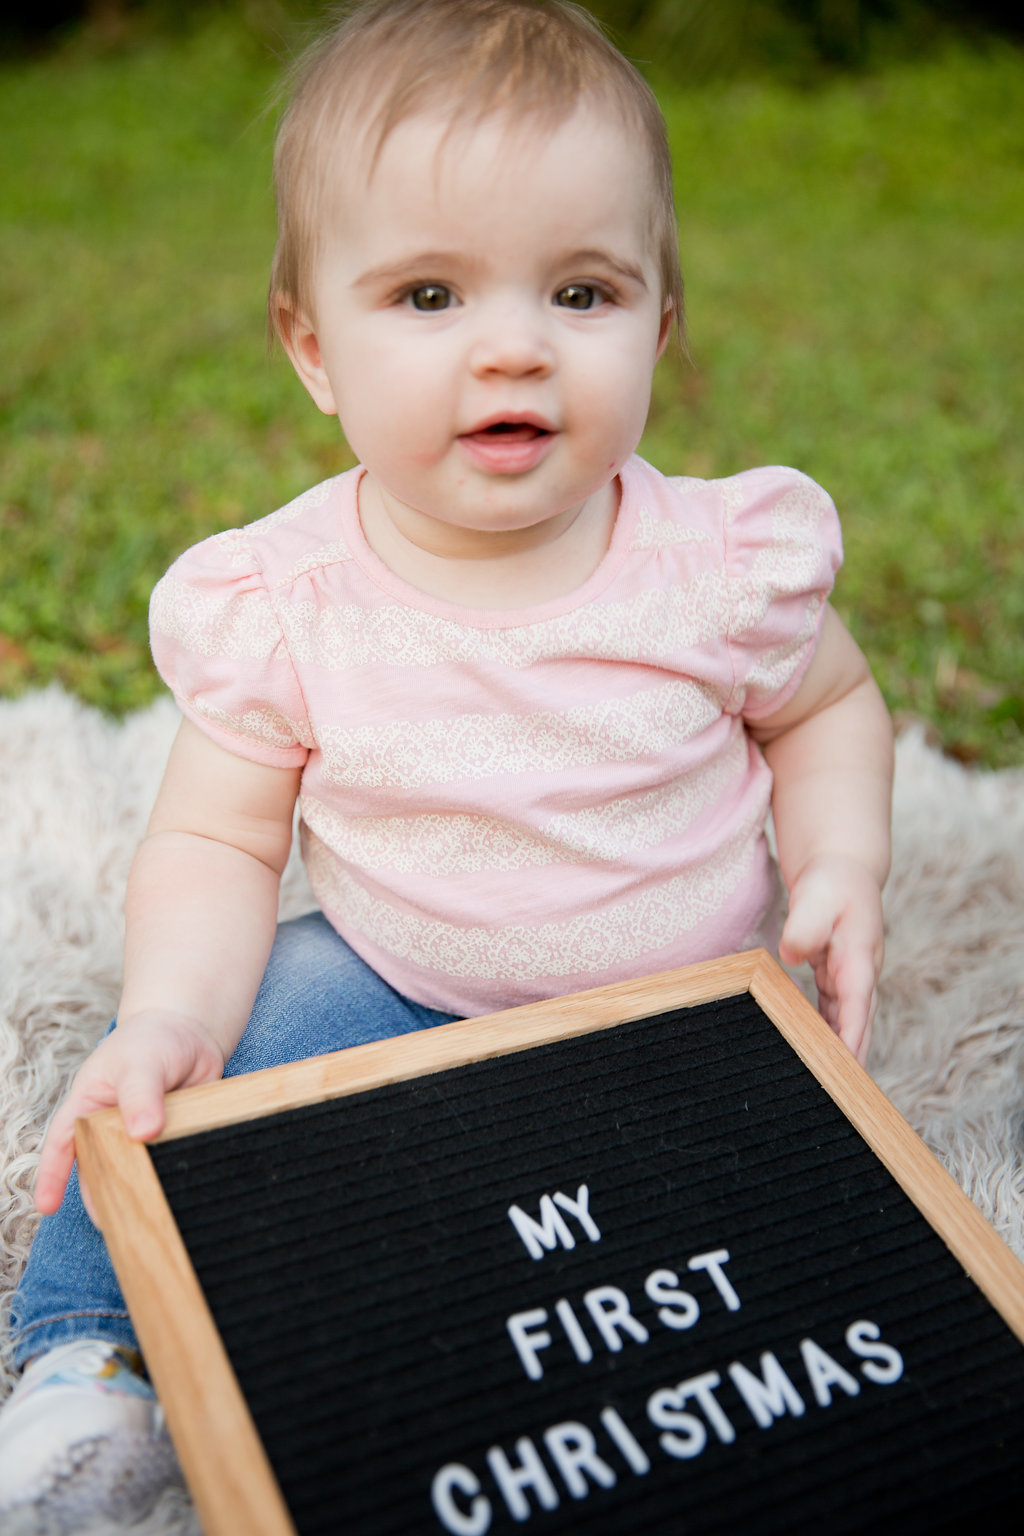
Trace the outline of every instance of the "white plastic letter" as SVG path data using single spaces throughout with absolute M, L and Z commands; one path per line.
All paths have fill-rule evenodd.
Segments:
M 559 1501 L 555 1487 L 532 1441 L 525 1436 L 516 1441 L 515 1450 L 520 1465 L 513 1467 L 500 1447 L 494 1446 L 486 1453 L 489 1468 L 513 1519 L 520 1521 L 526 1520 L 531 1514 L 530 1504 L 523 1490 L 529 1488 L 533 1489 L 542 1508 L 549 1510 L 557 1508 Z
M 515 1204 L 509 1207 L 508 1214 L 516 1230 L 533 1260 L 541 1260 L 545 1251 L 554 1250 L 560 1242 L 564 1248 L 570 1250 L 575 1247 L 575 1239 L 550 1196 L 546 1194 L 540 1200 L 540 1222 L 536 1221 Z
M 684 1400 L 691 1395 L 695 1397 L 721 1443 L 732 1443 L 736 1437 L 733 1426 L 713 1395 L 714 1389 L 721 1385 L 721 1379 L 717 1372 L 708 1372 L 679 1384 L 678 1390 L 684 1394 Z
M 617 1410 L 609 1406 L 602 1409 L 600 1417 L 603 1427 L 622 1455 L 633 1472 L 638 1475 L 643 1475 L 650 1471 L 650 1461 L 645 1451 L 623 1420 Z
M 863 1319 L 850 1325 L 845 1334 L 846 1343 L 851 1352 L 864 1361 L 860 1368 L 863 1375 L 876 1384 L 891 1385 L 901 1378 L 904 1368 L 903 1358 L 895 1348 L 879 1341 L 881 1331 L 877 1324 Z
M 702 1453 L 707 1441 L 707 1430 L 702 1420 L 693 1414 L 682 1411 L 683 1395 L 677 1391 L 666 1388 L 656 1392 L 649 1398 L 646 1406 L 648 1416 L 654 1427 L 664 1431 L 659 1437 L 659 1442 L 666 1454 L 676 1459 L 691 1459 Z
M 684 1330 L 694 1326 L 700 1316 L 700 1306 L 691 1294 L 678 1289 L 679 1279 L 677 1274 L 667 1269 L 659 1269 L 649 1273 L 644 1286 L 645 1293 L 652 1302 L 661 1304 L 657 1316 L 664 1326 L 674 1330 Z
M 734 1428 L 714 1396 L 714 1389 L 721 1385 L 721 1378 L 717 1372 L 708 1372 L 682 1382 L 673 1390 L 664 1389 L 652 1395 L 647 1404 L 648 1415 L 654 1425 L 668 1431 L 683 1430 L 689 1438 L 682 1440 L 674 1433 L 663 1434 L 659 1440 L 667 1454 L 680 1459 L 689 1459 L 699 1454 L 706 1444 L 707 1434 L 703 1422 L 695 1416 L 681 1411 L 691 1397 L 695 1397 L 721 1443 L 732 1443 L 736 1437 Z
M 586 1426 L 577 1422 L 569 1421 L 549 1428 L 544 1434 L 545 1446 L 570 1495 L 576 1499 L 584 1498 L 589 1491 L 588 1477 L 604 1488 L 613 1487 L 617 1481 L 615 1472 L 598 1454 L 594 1435 Z
M 482 1495 L 479 1481 L 469 1468 L 461 1464 L 453 1463 L 445 1466 L 437 1472 L 432 1482 L 431 1497 L 435 1512 L 444 1527 L 455 1536 L 485 1536 L 491 1525 L 492 1510 L 489 1501 Z M 455 1502 L 453 1493 L 457 1490 L 471 1500 L 468 1511 L 461 1509 Z
M 807 1338 L 801 1341 L 800 1347 L 805 1369 L 817 1402 L 823 1407 L 830 1406 L 832 1399 L 832 1385 L 839 1386 L 849 1396 L 857 1396 L 860 1390 L 860 1383 L 831 1356 L 811 1339 Z
M 552 1342 L 551 1334 L 543 1327 L 549 1316 L 544 1308 L 539 1308 L 512 1315 L 506 1320 L 506 1329 L 528 1376 L 534 1381 L 543 1377 L 543 1368 L 538 1358 L 538 1351 L 548 1347 Z
M 553 1199 L 561 1208 L 577 1219 L 585 1232 L 592 1242 L 600 1241 L 601 1234 L 589 1211 L 589 1187 L 582 1183 L 578 1188 L 575 1200 L 560 1191 L 554 1194 Z
M 622 1348 L 621 1332 L 627 1332 L 639 1343 L 646 1343 L 650 1336 L 646 1326 L 631 1314 L 628 1296 L 618 1287 L 608 1285 L 595 1288 L 585 1293 L 583 1300 L 609 1351 L 618 1353 Z
M 733 1311 L 739 1310 L 741 1306 L 740 1299 L 723 1271 L 722 1266 L 730 1260 L 729 1252 L 725 1248 L 693 1256 L 688 1262 L 688 1268 L 693 1271 L 707 1270 L 711 1277 L 728 1310 Z
M 765 1352 L 760 1357 L 760 1378 L 738 1361 L 728 1367 L 730 1377 L 760 1428 L 769 1428 L 775 1419 L 788 1412 L 798 1417 L 805 1413 L 805 1404 L 773 1352 Z
M 577 1359 L 582 1363 L 589 1363 L 593 1358 L 593 1350 L 571 1305 L 567 1299 L 562 1298 L 555 1304 L 555 1312 L 572 1346 Z

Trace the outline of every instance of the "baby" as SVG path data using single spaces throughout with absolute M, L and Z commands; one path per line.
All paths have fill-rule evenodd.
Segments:
M 0 1508 L 74 1498 L 80 1511 L 138 1514 L 175 1472 L 117 1284 L 72 1172 L 74 1118 L 118 1103 L 133 1137 L 156 1136 L 169 1090 L 776 941 L 776 873 L 764 832 L 770 807 L 790 903 L 779 952 L 814 968 L 822 1014 L 861 1060 L 866 1053 L 883 945 L 881 890 L 888 870 L 892 732 L 863 656 L 827 602 L 841 550 L 831 499 L 793 469 L 754 469 L 719 482 L 665 477 L 636 456 L 656 362 L 683 316 L 669 160 L 662 117 L 645 82 L 577 7 L 550 0 L 374 0 L 330 31 L 302 62 L 276 147 L 279 231 L 270 291 L 270 318 L 301 381 L 321 412 L 337 416 L 360 465 L 245 528 L 217 535 L 184 554 L 156 588 L 150 615 L 155 659 L 185 716 L 128 889 L 124 988 L 117 1023 L 79 1072 L 46 1137 L 35 1193 L 43 1221 L 13 1312 L 18 1363 L 29 1366 L 0 1421 Z M 303 854 L 321 911 L 277 928 L 277 899 L 298 800 Z

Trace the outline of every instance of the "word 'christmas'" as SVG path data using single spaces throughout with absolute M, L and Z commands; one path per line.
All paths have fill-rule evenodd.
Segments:
M 656 1430 L 659 1450 L 673 1461 L 691 1461 L 702 1454 L 710 1441 L 728 1445 L 737 1441 L 736 1406 L 718 1399 L 724 1384 L 721 1371 L 709 1370 L 651 1393 L 645 1402 L 645 1427 L 636 1434 L 618 1409 L 605 1405 L 598 1414 L 601 1436 L 581 1421 L 566 1421 L 548 1427 L 538 1437 L 520 1436 L 511 1454 L 498 1444 L 486 1451 L 486 1473 L 459 1462 L 447 1463 L 434 1476 L 431 1493 L 434 1510 L 443 1528 L 454 1536 L 486 1536 L 503 1504 L 513 1521 L 526 1521 L 536 1510 L 553 1511 L 561 1502 L 560 1486 L 575 1501 L 587 1497 L 594 1488 L 613 1489 L 625 1471 L 641 1478 L 652 1470 L 652 1459 L 638 1435 Z M 802 1418 L 807 1408 L 805 1397 L 775 1352 L 765 1351 L 755 1369 L 733 1360 L 724 1373 L 745 1414 L 740 1425 L 765 1430 L 786 1414 Z M 881 1328 L 870 1320 L 856 1320 L 845 1329 L 845 1344 L 866 1381 L 882 1386 L 895 1384 L 903 1375 L 904 1363 L 899 1351 L 881 1339 Z M 799 1357 L 810 1394 L 820 1409 L 830 1407 L 836 1390 L 853 1398 L 862 1391 L 859 1377 L 811 1338 L 799 1341 Z

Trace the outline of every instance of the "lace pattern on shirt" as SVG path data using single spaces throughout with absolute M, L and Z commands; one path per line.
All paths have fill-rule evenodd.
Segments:
M 344 935 L 356 931 L 387 953 L 436 974 L 481 981 L 521 983 L 525 977 L 548 983 L 565 976 L 595 975 L 665 949 L 720 911 L 750 871 L 761 834 L 761 819 L 748 817 L 713 857 L 660 886 L 606 908 L 578 912 L 569 919 L 538 924 L 506 923 L 499 927 L 458 925 L 421 917 L 373 895 L 348 873 L 320 841 L 307 832 L 303 844 L 313 892 Z
M 709 767 L 668 784 L 591 807 L 541 818 L 538 830 L 484 815 L 348 816 L 311 794 L 302 795 L 302 818 L 312 833 L 348 864 L 366 871 L 390 871 L 427 877 L 514 869 L 565 862 L 620 862 L 639 850 L 652 849 L 684 833 L 721 795 L 729 783 L 746 773 L 749 746 L 738 729 L 725 753 Z
M 480 628 L 392 602 L 370 610 L 354 603 L 325 607 L 310 598 L 281 599 L 277 612 L 293 660 L 333 671 L 385 662 L 405 667 L 437 667 L 483 660 L 518 671 L 546 661 L 573 659 L 623 660 L 673 665 L 684 652 L 715 642 L 722 634 L 727 585 L 721 573 L 700 571 L 673 587 L 643 591 L 625 601 L 594 604 L 553 619 L 502 628 Z M 208 619 L 211 633 L 219 620 L 213 612 Z
M 675 750 L 681 741 L 698 735 L 720 717 L 720 705 L 703 686 L 687 681 L 674 681 L 621 698 L 612 698 L 560 712 L 476 714 L 353 728 L 325 727 L 319 733 L 324 780 L 342 786 L 413 788 L 526 773 L 576 769 L 603 762 L 624 762 Z

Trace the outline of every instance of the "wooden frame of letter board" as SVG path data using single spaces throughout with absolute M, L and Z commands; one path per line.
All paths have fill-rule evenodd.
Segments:
M 1024 1342 L 1024 1268 L 768 952 L 757 950 L 716 961 L 526 1006 L 168 1095 L 165 1141 L 531 1048 L 680 1008 L 706 1004 L 749 992 L 1017 1336 Z M 77 1153 L 160 1400 L 207 1536 L 296 1536 L 292 1522 L 146 1148 L 129 1138 L 116 1108 L 76 1122 Z

